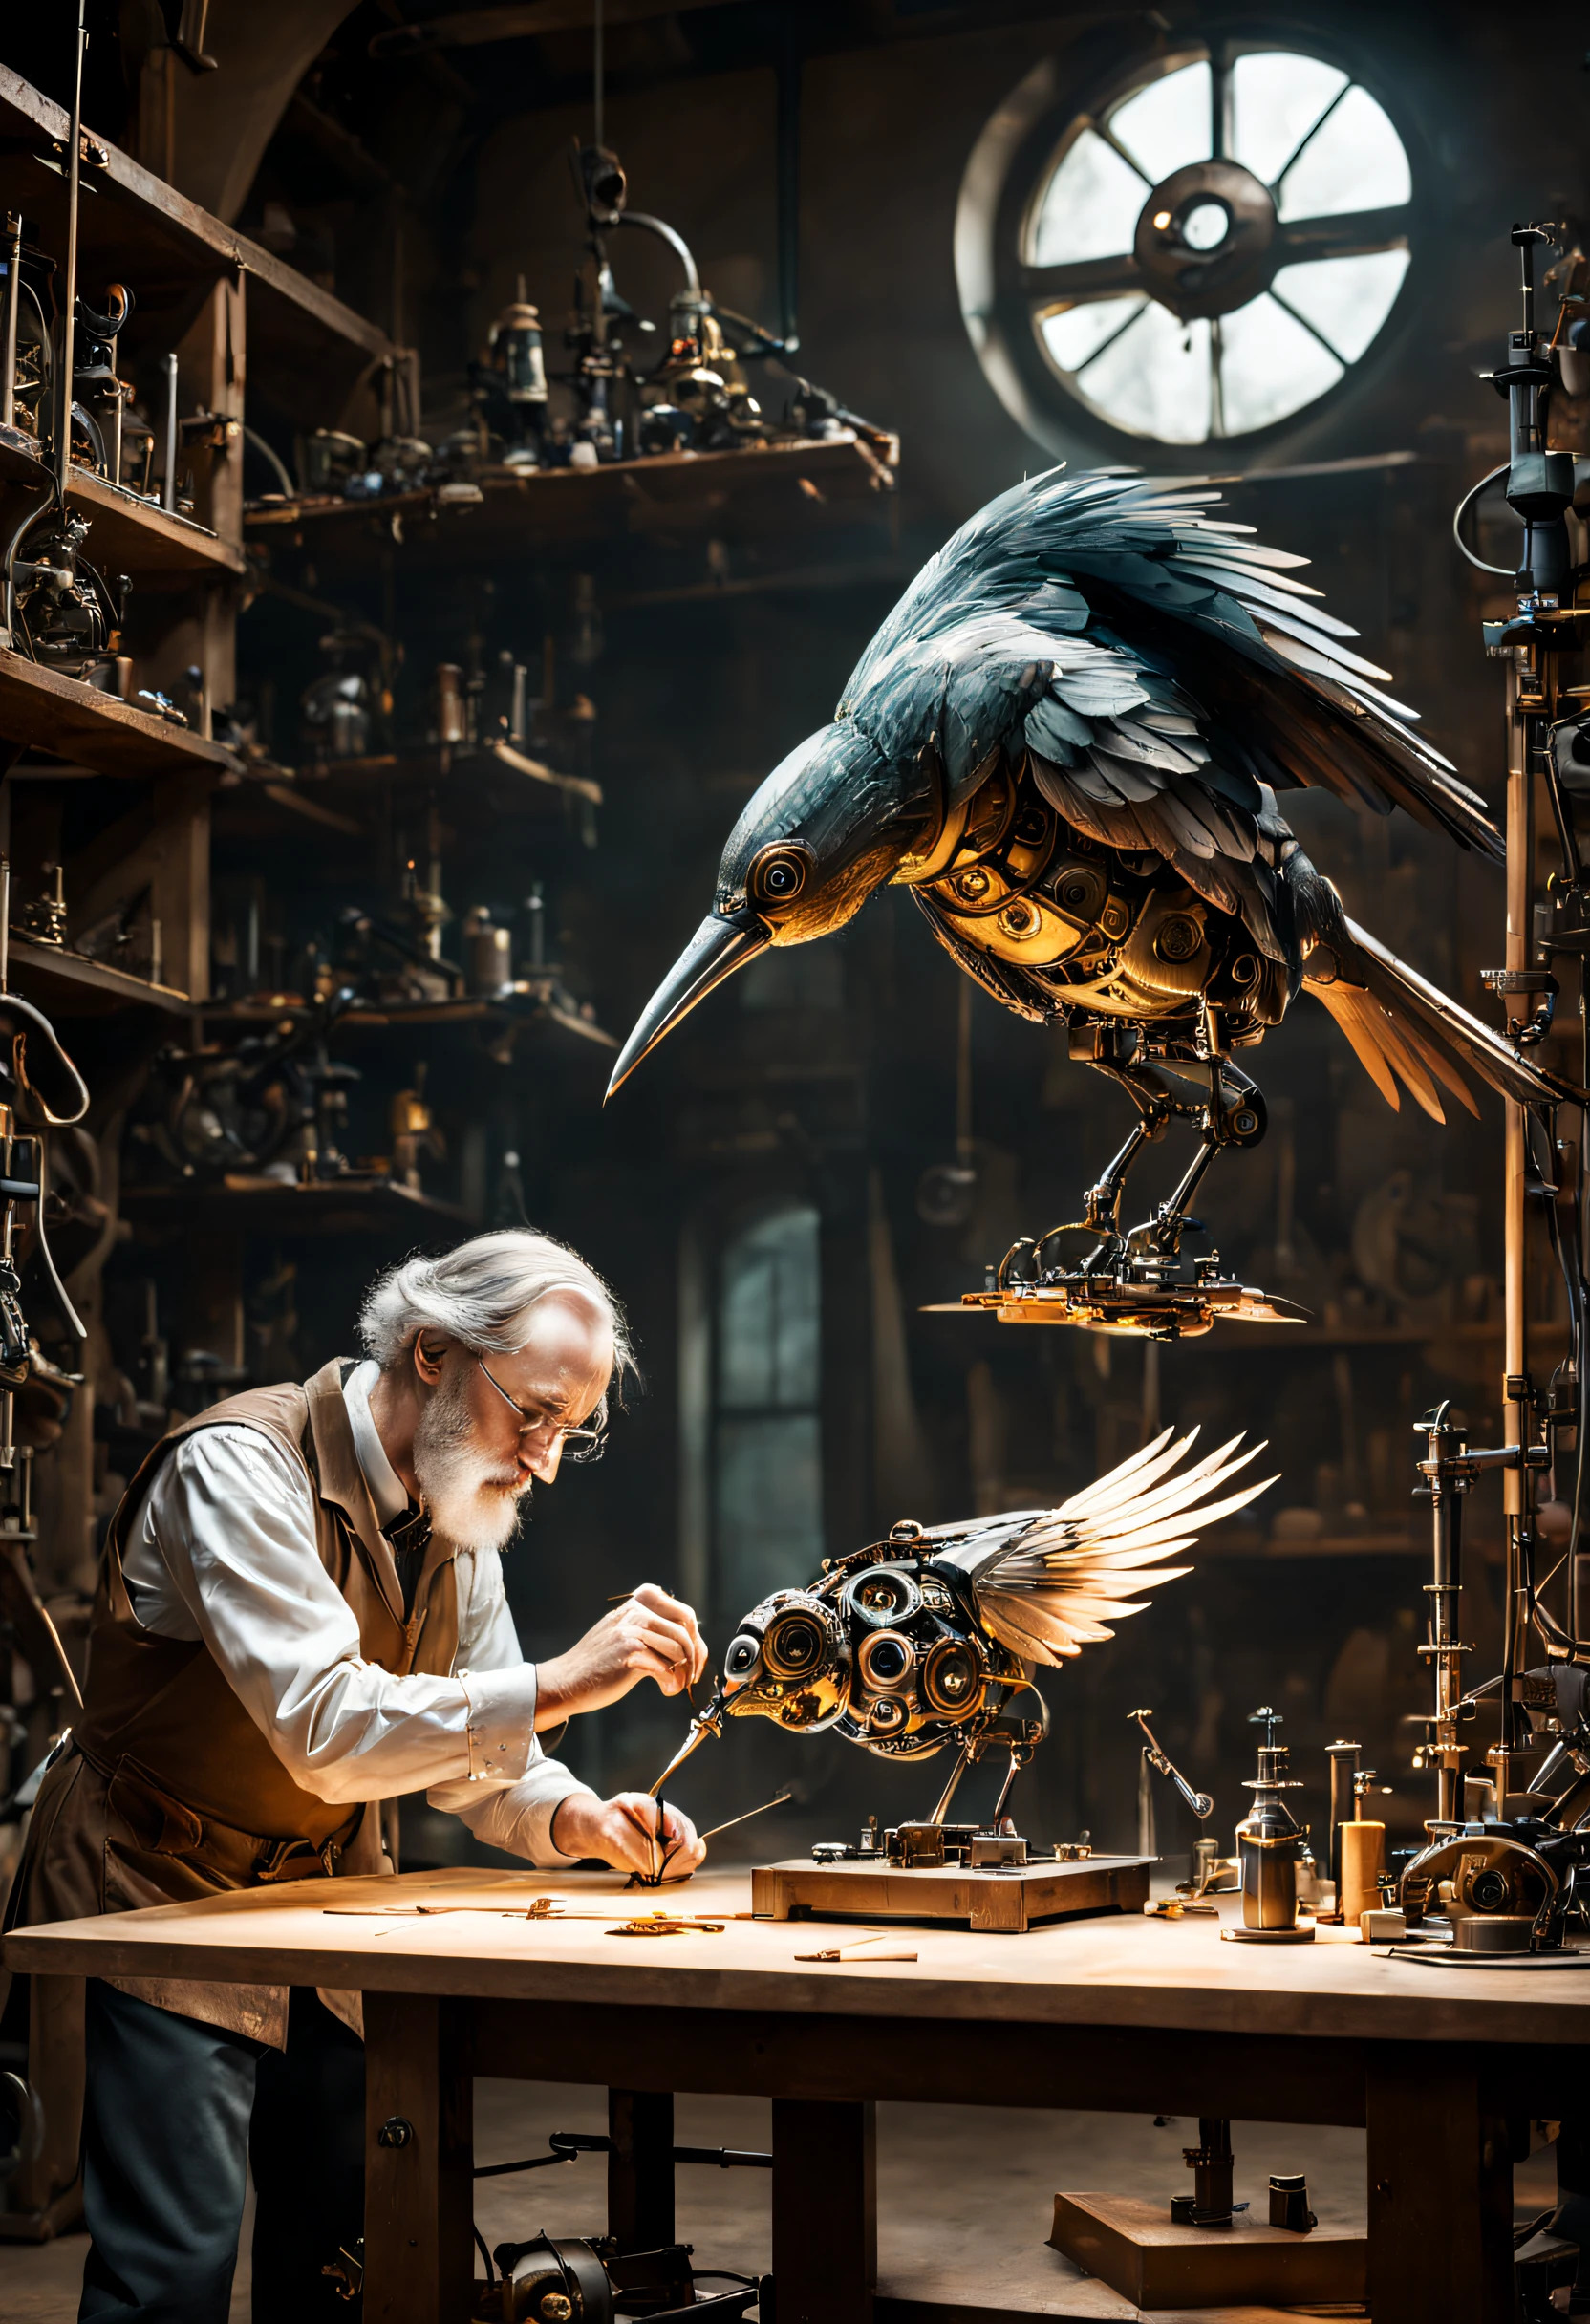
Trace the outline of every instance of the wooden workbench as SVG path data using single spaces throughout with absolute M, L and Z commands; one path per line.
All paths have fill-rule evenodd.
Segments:
M 708 1876 L 655 1896 L 624 1892 L 616 1876 L 460 1872 L 312 1883 L 19 1932 L 7 1942 L 10 1966 L 36 1973 L 168 1976 L 363 1989 L 369 2061 L 366 2324 L 463 2324 L 471 2274 L 472 2077 L 608 2083 L 619 2134 L 609 2170 L 610 2225 L 637 2244 L 673 2238 L 672 2092 L 740 2093 L 773 2099 L 773 2264 L 780 2324 L 993 2324 L 1011 2312 L 875 2297 L 872 2101 L 975 2102 L 1366 2126 L 1370 2307 L 1378 2324 L 1505 2324 L 1512 2314 L 1510 2123 L 1582 2109 L 1590 2029 L 1590 1970 L 1445 1969 L 1383 1959 L 1347 1941 L 1269 1948 L 1220 1942 L 1214 1923 L 1100 1917 L 1017 1937 L 921 1929 L 899 1937 L 917 1962 L 802 1964 L 793 1957 L 859 1934 L 827 1924 L 729 1922 L 723 1931 L 647 1939 L 609 1934 L 620 1920 L 661 1904 L 690 1914 L 749 1910 L 748 1876 Z M 513 1918 L 535 1894 L 556 1894 L 591 1919 Z M 413 2127 L 404 2145 L 380 2146 L 375 2133 L 394 2117 Z M 422 1904 L 476 1910 L 391 1914 Z M 1035 2255 L 1048 2222 L 1033 2220 Z

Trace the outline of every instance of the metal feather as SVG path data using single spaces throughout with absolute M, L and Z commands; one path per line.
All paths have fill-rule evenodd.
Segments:
M 1057 1665 L 1087 1645 L 1114 1636 L 1107 1625 L 1145 1609 L 1143 1593 L 1183 1577 L 1192 1567 L 1157 1562 L 1192 1548 L 1200 1530 L 1245 1506 L 1276 1481 L 1274 1477 L 1223 1490 L 1264 1446 L 1242 1447 L 1240 1435 L 1187 1467 L 1179 1466 L 1194 1442 L 1196 1429 L 1172 1443 L 1168 1430 L 1112 1471 L 1052 1510 L 1006 1514 L 939 1555 L 970 1577 L 981 1619 L 992 1636 L 1030 1661 Z

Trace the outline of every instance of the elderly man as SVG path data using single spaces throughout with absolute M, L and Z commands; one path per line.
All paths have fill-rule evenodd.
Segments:
M 369 1362 L 332 1362 L 307 1383 L 248 1390 L 172 1431 L 136 1475 L 109 1530 L 81 1720 L 44 1775 L 12 1914 L 22 1924 L 169 1902 L 308 1876 L 387 1870 L 381 1803 L 419 1790 L 493 1845 L 549 1867 L 596 1857 L 620 1869 L 690 1871 L 704 1853 L 688 1820 L 639 1794 L 602 1799 L 540 1752 L 535 1732 L 615 1701 L 645 1677 L 675 1695 L 700 1674 L 706 1653 L 691 1608 L 646 1583 L 561 1655 L 526 1665 L 505 1599 L 501 1560 L 531 1487 L 600 1443 L 610 1386 L 633 1362 L 621 1312 L 599 1278 L 572 1252 L 530 1231 L 481 1236 L 440 1259 L 410 1259 L 376 1282 L 360 1318 Z M 358 1995 L 116 1980 L 88 1985 L 84 2200 L 92 2236 L 79 2317 L 100 2324 L 226 2324 L 248 2158 L 258 2195 L 252 2277 L 256 2324 L 349 2314 L 321 2270 L 361 2233 L 363 2121 Z

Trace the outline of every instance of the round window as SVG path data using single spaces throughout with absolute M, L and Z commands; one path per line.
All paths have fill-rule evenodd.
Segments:
M 1339 65 L 1291 48 L 1249 46 L 1214 54 L 1203 49 L 1154 58 L 1084 112 L 1066 114 L 1053 63 L 1040 67 L 983 133 L 962 188 L 956 252 L 963 313 L 992 382 L 1025 427 L 1051 440 L 1068 396 L 1115 430 L 1174 445 L 1248 436 L 1295 417 L 1329 392 L 1368 350 L 1392 312 L 1407 269 L 1413 182 L 1404 142 L 1382 104 Z

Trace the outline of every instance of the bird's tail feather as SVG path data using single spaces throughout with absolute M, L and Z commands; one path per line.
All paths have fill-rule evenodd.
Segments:
M 1472 1112 L 1478 1111 L 1465 1072 L 1470 1070 L 1504 1096 L 1525 1104 L 1549 1103 L 1581 1094 L 1570 1084 L 1521 1056 L 1511 1044 L 1439 990 L 1356 923 L 1343 918 L 1345 936 L 1315 947 L 1304 967 L 1304 984 L 1328 1010 L 1389 1105 L 1400 1108 L 1400 1082 L 1435 1121 L 1446 1120 L 1438 1084 Z

